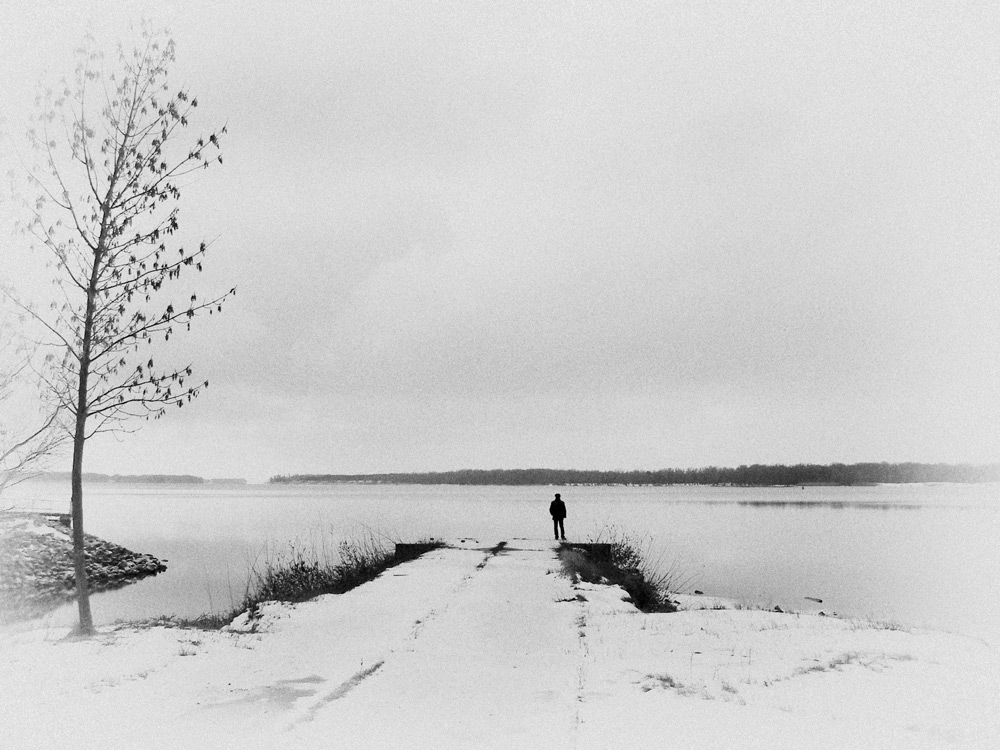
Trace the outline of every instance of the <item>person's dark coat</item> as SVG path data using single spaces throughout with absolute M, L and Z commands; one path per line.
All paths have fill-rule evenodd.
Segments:
M 565 503 L 560 499 L 556 499 L 551 502 L 549 510 L 551 515 L 554 520 L 558 520 L 565 519 L 567 516 Z

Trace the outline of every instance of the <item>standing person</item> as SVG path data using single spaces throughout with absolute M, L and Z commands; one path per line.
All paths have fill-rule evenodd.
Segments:
M 555 539 L 565 541 L 564 519 L 567 515 L 565 503 L 561 499 L 560 494 L 556 492 L 555 498 L 551 503 L 549 509 L 550 515 L 552 516 Z

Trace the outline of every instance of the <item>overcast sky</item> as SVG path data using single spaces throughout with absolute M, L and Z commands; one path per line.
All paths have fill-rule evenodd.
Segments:
M 72 50 L 90 29 L 110 53 L 132 18 L 169 26 L 178 46 L 172 80 L 189 86 L 201 104 L 192 134 L 229 123 L 222 168 L 207 172 L 182 195 L 181 220 L 185 230 L 214 241 L 203 276 L 177 281 L 178 295 L 239 288 L 222 317 L 199 319 L 183 346 L 210 388 L 190 407 L 128 435 L 91 441 L 85 468 L 112 473 L 180 472 L 262 480 L 273 474 L 507 468 L 656 468 L 767 462 L 1000 461 L 1000 135 L 1000 7 L 996 3 L 882 2 L 451 2 L 101 3 L 5 2 L 0 67 L 3 172 L 18 166 L 35 83 L 72 72 Z M 2 274 L 30 287 L 15 259 L 19 237 L 0 244 Z

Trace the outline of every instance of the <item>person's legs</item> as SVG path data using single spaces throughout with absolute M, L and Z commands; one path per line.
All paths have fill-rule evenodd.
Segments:
M 559 526 L 562 540 L 565 541 L 566 539 L 564 527 L 564 519 L 560 519 L 559 522 Z
M 554 531 L 555 539 L 559 541 L 559 532 L 560 520 L 553 518 Z

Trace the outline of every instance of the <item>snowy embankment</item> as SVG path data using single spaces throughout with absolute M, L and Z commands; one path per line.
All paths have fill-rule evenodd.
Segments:
M 644 615 L 623 600 L 620 588 L 573 583 L 562 575 L 550 542 L 513 540 L 497 554 L 470 540 L 390 570 L 356 590 L 295 605 L 265 604 L 256 620 L 241 616 L 228 631 L 211 632 L 162 627 L 106 629 L 87 641 L 63 640 L 64 631 L 36 630 L 0 634 L 0 736 L 5 747 L 210 748 L 546 748 L 668 747 L 677 748 L 885 748 L 994 747 L 1000 732 L 1000 656 L 994 648 L 972 639 L 823 617 L 747 610 L 706 610 Z

